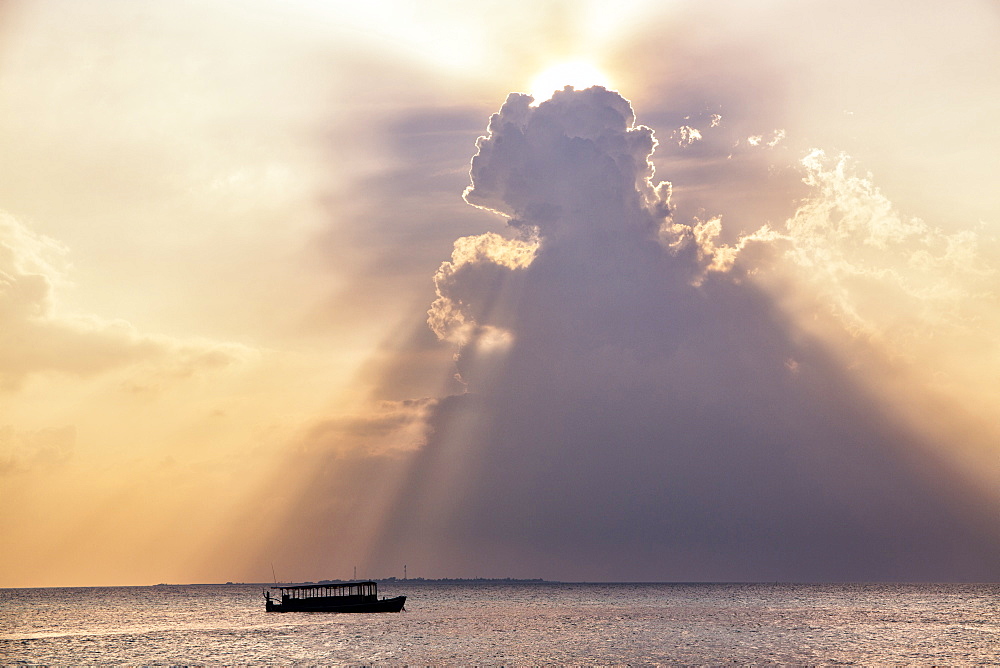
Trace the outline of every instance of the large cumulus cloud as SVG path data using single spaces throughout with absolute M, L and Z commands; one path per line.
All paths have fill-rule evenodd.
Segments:
M 999 565 L 996 536 L 980 531 L 978 499 L 963 498 L 951 472 L 930 446 L 859 385 L 751 279 L 754 268 L 736 259 L 738 249 L 718 245 L 719 221 L 671 220 L 669 183 L 656 183 L 649 157 L 656 143 L 651 129 L 635 125 L 631 106 L 615 92 L 564 90 L 536 107 L 527 96 L 511 95 L 479 141 L 466 200 L 507 216 L 510 234 L 463 239 L 436 278 L 438 294 L 429 321 L 439 336 L 459 343 L 457 368 L 469 391 L 433 405 L 427 443 L 417 455 L 372 559 L 480 573 L 599 579 L 946 579 L 995 577 Z M 787 249 L 791 235 L 764 230 L 750 241 Z

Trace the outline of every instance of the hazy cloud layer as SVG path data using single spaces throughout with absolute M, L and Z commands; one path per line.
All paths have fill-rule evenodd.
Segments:
M 50 371 L 79 375 L 90 375 L 118 367 L 147 362 L 169 369 L 173 373 L 186 375 L 200 368 L 223 366 L 236 361 L 244 351 L 239 345 L 182 342 L 137 333 L 127 322 L 103 320 L 93 316 L 68 315 L 55 307 L 57 285 L 66 280 L 57 262 L 65 250 L 57 241 L 35 234 L 8 214 L 0 214 L 0 372 L 0 387 L 15 388 L 30 374 Z
M 30 469 L 46 469 L 62 465 L 71 459 L 76 441 L 76 433 L 74 427 L 50 428 L 27 432 L 17 432 L 12 427 L 0 425 L 0 474 L 20 472 Z
M 862 186 L 816 153 L 805 161 L 807 185 L 819 191 L 779 233 L 766 228 L 735 246 L 717 246 L 721 222 L 670 220 L 669 184 L 655 182 L 648 158 L 655 143 L 651 129 L 635 125 L 630 105 L 615 93 L 598 88 L 560 93 L 535 108 L 525 96 L 512 94 L 480 140 L 466 200 L 509 217 L 511 239 L 492 235 L 458 241 L 452 261 L 442 266 L 430 322 L 440 336 L 461 344 L 458 369 L 470 392 L 439 402 L 429 419 L 430 439 L 415 461 L 377 555 L 483 572 L 587 578 L 717 579 L 955 579 L 996 577 L 996 536 L 978 526 L 981 499 L 962 498 L 946 465 L 928 454 L 934 449 L 863 389 L 750 278 L 777 254 L 832 270 L 846 259 L 820 257 L 821 249 L 837 247 L 822 235 L 858 237 L 863 247 L 909 240 L 919 246 L 949 242 L 886 208 L 864 219 L 830 214 L 829 207 L 850 207 Z M 823 216 L 840 221 L 839 229 L 816 221 Z

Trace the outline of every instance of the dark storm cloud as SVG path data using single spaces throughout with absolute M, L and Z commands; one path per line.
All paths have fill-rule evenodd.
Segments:
M 711 226 L 690 227 L 669 219 L 669 185 L 655 183 L 648 156 L 655 143 L 651 129 L 635 125 L 630 104 L 614 92 L 565 90 L 535 108 L 528 97 L 512 94 L 478 143 L 467 201 L 500 212 L 510 219 L 511 239 L 491 235 L 463 240 L 437 277 L 438 295 L 430 319 L 440 336 L 461 342 L 459 371 L 470 392 L 443 400 L 430 412 L 428 442 L 416 456 L 372 560 L 389 564 L 402 560 L 453 573 L 592 579 L 721 580 L 795 579 L 991 579 L 1000 569 L 995 535 L 980 535 L 949 471 L 928 456 L 929 449 L 845 374 L 823 349 L 795 329 L 776 305 L 743 274 L 744 265 L 722 272 Z

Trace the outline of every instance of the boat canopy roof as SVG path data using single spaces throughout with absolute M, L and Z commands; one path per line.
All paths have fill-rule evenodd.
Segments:
M 276 586 L 277 589 L 284 591 L 328 590 L 345 590 L 349 589 L 376 588 L 378 584 L 374 581 L 360 581 L 341 583 L 329 583 L 302 585 Z

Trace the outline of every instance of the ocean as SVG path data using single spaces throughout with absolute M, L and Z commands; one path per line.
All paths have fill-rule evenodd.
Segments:
M 142 587 L 0 589 L 0 664 L 236 664 L 421 665 L 572 665 L 782 664 L 1000 665 L 1000 585 L 855 584 L 845 585 L 753 584 L 687 584 L 449 583 L 398 581 L 380 584 L 380 596 L 407 595 L 406 611 L 396 614 L 265 613 L 260 585 L 165 585 Z

